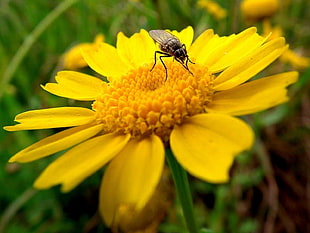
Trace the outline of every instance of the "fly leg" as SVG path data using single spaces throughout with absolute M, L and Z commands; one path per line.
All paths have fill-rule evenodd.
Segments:
M 184 66 L 183 62 L 178 61 L 183 65 L 183 67 L 186 69 L 193 75 L 191 71 L 189 70 L 188 65 L 188 61 L 193 64 L 196 64 L 190 60 L 188 54 L 187 56 L 187 51 L 186 54 L 186 61 Z M 182 44 L 182 49 L 183 47 L 186 52 L 186 48 L 185 44 Z
M 188 61 L 189 61 L 194 64 L 196 63 L 191 62 L 187 56 L 186 58 L 186 62 L 184 66 L 184 63 L 178 58 L 174 58 L 181 64 L 182 64 L 183 67 L 187 70 L 188 70 L 189 73 L 193 76 L 194 76 L 192 72 L 189 70 L 188 65 Z
M 151 69 L 150 71 L 152 71 L 156 64 L 157 56 L 157 54 L 160 54 L 159 58 L 165 69 L 166 76 L 165 81 L 166 81 L 168 76 L 167 69 L 167 68 L 165 64 L 162 59 L 164 57 L 171 57 L 171 55 L 167 53 L 159 51 L 155 51 L 154 56 L 154 60 L 155 60 L 154 64 Z
M 196 64 L 190 60 L 188 56 L 185 58 L 187 58 L 186 60 L 186 64 L 187 66 L 188 61 L 193 64 Z

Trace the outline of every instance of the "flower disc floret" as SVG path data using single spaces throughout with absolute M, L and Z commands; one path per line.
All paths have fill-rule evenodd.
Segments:
M 118 79 L 113 80 L 107 85 L 103 87 L 102 92 L 94 103 L 93 108 L 96 112 L 96 118 L 99 123 L 103 123 L 105 132 L 117 132 L 126 134 L 130 134 L 134 137 L 149 135 L 154 133 L 167 142 L 171 131 L 176 124 L 181 124 L 183 120 L 191 116 L 205 112 L 205 107 L 210 101 L 212 94 L 212 82 L 213 76 L 204 68 L 197 65 L 191 67 L 192 75 L 177 62 L 170 61 L 165 63 L 168 69 L 168 79 L 164 80 L 165 74 L 165 70 L 159 63 L 150 73 L 151 64 L 143 66 L 126 74 Z

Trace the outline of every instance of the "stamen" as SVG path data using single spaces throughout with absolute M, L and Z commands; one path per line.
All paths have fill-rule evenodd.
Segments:
M 169 78 L 165 81 L 165 70 L 163 66 L 157 64 L 150 73 L 150 70 L 153 64 L 144 65 L 135 70 L 132 70 L 122 77 L 116 80 L 111 81 L 108 85 L 104 87 L 100 96 L 93 104 L 93 108 L 96 112 L 96 118 L 99 123 L 104 123 L 104 132 L 111 132 L 128 133 L 135 137 L 149 135 L 153 133 L 161 137 L 164 141 L 168 141 L 169 135 L 175 124 L 181 124 L 183 120 L 190 116 L 204 112 L 204 108 L 210 101 L 213 93 L 212 86 L 213 76 L 204 68 L 196 64 L 191 66 L 192 75 L 176 62 L 170 61 L 166 62 Z

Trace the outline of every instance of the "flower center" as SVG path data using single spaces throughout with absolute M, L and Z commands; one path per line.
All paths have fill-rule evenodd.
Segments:
M 111 81 L 108 85 L 104 86 L 102 91 L 92 106 L 96 113 L 96 120 L 104 125 L 104 132 L 118 132 L 132 135 L 132 137 L 137 137 L 154 133 L 163 139 L 163 141 L 168 141 L 170 133 L 175 124 L 181 124 L 183 120 L 193 115 L 205 112 L 205 106 L 210 102 L 213 93 L 212 86 L 214 76 L 209 73 L 206 67 L 203 67 L 197 64 L 191 64 L 189 68 L 193 75 L 180 64 L 175 61 L 165 61 L 168 71 L 168 76 L 166 81 L 165 69 L 160 62 L 150 71 L 153 64 L 146 64 L 136 69 L 132 70 L 120 78 Z

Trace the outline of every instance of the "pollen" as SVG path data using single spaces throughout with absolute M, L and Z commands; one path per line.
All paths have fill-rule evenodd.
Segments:
M 195 64 L 189 66 L 192 74 L 177 62 L 169 61 L 164 64 L 166 64 L 168 71 L 168 77 L 166 81 L 164 68 L 161 64 L 157 64 L 154 69 L 150 71 L 152 64 L 146 64 L 136 69 L 132 70 L 122 77 L 113 80 L 103 87 L 102 91 L 92 106 L 96 114 L 97 122 L 104 125 L 104 132 L 118 132 L 124 134 L 131 134 L 132 137 L 139 137 L 154 134 L 162 138 L 163 141 L 167 142 L 171 131 L 175 125 L 180 124 L 187 118 L 205 111 L 205 107 L 211 100 L 213 93 L 212 85 L 214 77 L 206 68 Z

